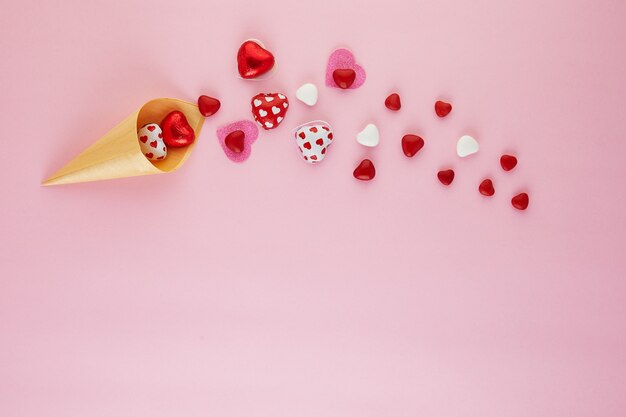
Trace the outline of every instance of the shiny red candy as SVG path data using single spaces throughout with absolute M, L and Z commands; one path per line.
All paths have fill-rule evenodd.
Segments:
M 423 148 L 424 144 L 424 140 L 420 137 L 412 134 L 408 134 L 403 136 L 401 143 L 402 143 L 402 149 L 404 154 L 408 157 L 412 157 Z
M 400 97 L 397 93 L 393 93 L 386 98 L 385 102 L 385 106 L 389 109 L 393 111 L 398 111 L 401 107 L 401 102 Z
M 501 156 L 500 161 L 501 166 L 503 170 L 508 171 L 512 170 L 517 164 L 517 158 L 514 156 L 506 154 Z
M 356 168 L 353 173 L 354 177 L 359 180 L 366 181 L 372 180 L 375 176 L 375 169 L 374 165 L 372 161 L 368 159 L 364 159 Z
M 513 207 L 519 210 L 524 210 L 528 207 L 529 203 L 529 197 L 527 193 L 520 193 L 512 198 L 511 203 Z
M 337 85 L 339 87 L 343 89 L 348 89 L 354 82 L 356 78 L 356 72 L 352 69 L 337 69 L 333 71 L 333 79 Z
M 495 194 L 495 190 L 491 179 L 485 179 L 480 183 L 479 188 L 478 187 L 480 193 L 485 196 L 492 196 Z
M 189 124 L 184 114 L 179 111 L 172 111 L 161 121 L 160 125 L 163 132 L 163 138 L 164 142 L 168 147 L 172 147 L 174 148 L 187 146 L 194 142 L 195 138 L 195 133 L 193 129 Z
M 238 71 L 242 78 L 246 79 L 250 79 L 258 77 L 268 72 L 273 68 L 275 61 L 273 54 L 251 39 L 243 43 L 240 47 L 237 55 Z
M 254 119 L 263 129 L 268 130 L 278 127 L 279 125 L 284 119 L 288 110 L 289 103 L 288 99 L 284 94 L 278 93 L 260 93 L 253 97 L 251 101 L 251 108 Z
M 443 170 L 438 172 L 437 176 L 439 180 L 442 184 L 447 186 L 451 184 L 453 182 L 455 174 L 453 170 L 451 169 L 447 169 L 449 170 Z
M 448 115 L 451 111 L 453 106 L 449 103 L 441 101 L 436 101 L 435 106 L 435 110 L 436 114 L 440 117 L 444 117 Z
M 198 105 L 200 113 L 205 117 L 209 117 L 216 113 L 219 109 L 221 105 L 220 101 L 212 97 L 204 95 L 201 95 L 198 99 Z
M 224 142 L 225 146 L 233 152 L 235 153 L 239 153 L 243 152 L 244 148 L 244 141 L 245 135 L 243 131 L 239 130 L 235 130 L 226 136 Z

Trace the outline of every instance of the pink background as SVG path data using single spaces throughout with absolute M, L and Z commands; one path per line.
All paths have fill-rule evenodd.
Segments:
M 619 0 L 501 1 L 352 1 L 127 1 L 3 2 L 0 16 L 2 161 L 0 235 L 0 416 L 80 416 L 289 417 L 624 416 L 626 412 L 626 259 L 625 253 L 626 57 L 626 2 Z M 182 169 L 173 174 L 52 188 L 39 187 L 40 182 L 147 100 L 160 96 L 195 100 L 201 92 L 221 98 L 223 109 L 206 123 L 194 153 Z M 217 126 L 250 116 L 249 100 L 255 93 L 284 91 L 293 103 L 282 127 L 260 136 L 247 163 L 238 166 L 225 157 L 214 134 Z M 321 118 L 333 124 L 337 140 L 324 162 L 315 168 L 303 163 L 288 131 L 299 123 Z M 277 56 L 278 70 L 271 80 L 250 83 L 235 77 L 235 54 L 240 41 L 259 37 Z M 369 74 L 360 90 L 345 92 L 322 87 L 326 58 L 338 46 L 349 46 Z M 382 136 L 380 147 L 369 151 L 354 142 L 354 135 L 368 122 L 378 123 Z M 425 137 L 426 147 L 412 161 L 401 155 L 399 139 L 410 131 Z M 311 109 L 293 99 L 296 87 L 311 80 L 321 87 L 319 104 Z M 455 140 L 468 132 L 483 146 L 478 154 L 462 161 L 455 154 Z M 370 183 L 356 182 L 350 172 L 366 155 L 375 161 L 379 175 Z M 513 172 L 503 173 L 497 161 L 503 151 L 517 154 L 521 163 Z M 437 97 L 451 100 L 455 108 L 447 119 L 436 118 L 432 106 Z M 397 114 L 385 110 L 383 100 L 392 90 L 401 93 L 404 108 Z M 532 198 L 527 212 L 512 209 L 510 196 L 526 189 Z M 458 177 L 449 189 L 436 182 L 437 170 L 454 166 Z M 475 190 L 484 176 L 493 177 L 497 195 L 487 200 Z

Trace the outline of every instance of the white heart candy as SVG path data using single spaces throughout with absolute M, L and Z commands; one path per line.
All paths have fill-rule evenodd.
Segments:
M 365 146 L 370 147 L 376 147 L 379 143 L 379 132 L 377 128 L 374 124 L 368 124 L 362 131 L 358 133 L 356 138 L 358 143 Z
M 459 157 L 465 157 L 475 153 L 479 151 L 479 145 L 477 141 L 472 137 L 468 135 L 464 135 L 458 140 L 457 145 L 457 153 Z
M 279 107 L 275 106 L 273 106 L 272 109 L 271 108 L 273 114 L 276 115 L 280 113 L 281 111 L 281 109 Z
M 262 104 L 261 100 L 255 99 L 254 100 L 254 106 L 257 107 L 261 105 Z
M 306 83 L 297 89 L 296 94 L 296 98 L 306 104 L 310 106 L 314 106 L 317 102 L 318 98 L 318 89 L 314 84 L 310 83 Z
M 259 110 L 259 114 L 262 118 L 263 117 L 267 116 L 268 113 L 266 113 L 268 112 L 262 109 Z

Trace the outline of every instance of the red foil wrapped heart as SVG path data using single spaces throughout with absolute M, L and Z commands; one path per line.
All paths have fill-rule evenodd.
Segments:
M 484 179 L 480 184 L 478 189 L 481 194 L 485 196 L 492 196 L 495 194 L 495 190 L 491 179 Z
M 505 154 L 501 156 L 500 161 L 501 166 L 505 171 L 509 171 L 513 169 L 517 164 L 517 158 L 514 156 Z
M 438 172 L 437 176 L 439 180 L 442 184 L 447 186 L 451 184 L 453 182 L 455 174 L 453 170 L 451 169 L 447 169 L 449 170 L 443 170 Z
M 401 143 L 402 143 L 402 149 L 404 154 L 408 157 L 412 157 L 423 148 L 424 144 L 424 140 L 420 137 L 412 134 L 408 134 L 403 136 Z
M 247 40 L 239 48 L 237 56 L 238 70 L 241 77 L 245 79 L 250 79 L 255 78 L 267 73 L 274 67 L 275 59 L 272 53 L 267 50 L 257 42 L 253 40 Z
M 342 89 L 348 89 L 354 82 L 356 78 L 356 72 L 352 69 L 337 69 L 333 71 L 333 79 L 337 85 Z
M 511 203 L 513 207 L 519 210 L 524 210 L 528 207 L 529 203 L 529 197 L 527 193 L 520 193 L 512 198 Z
M 194 142 L 195 138 L 195 133 L 193 129 L 189 124 L 184 114 L 179 111 L 172 111 L 161 121 L 160 125 L 163 132 L 163 140 L 168 147 L 174 147 L 174 148 L 187 146 Z
M 219 100 L 215 98 L 205 95 L 201 95 L 198 99 L 198 105 L 200 113 L 205 117 L 210 117 L 218 111 L 221 106 L 221 104 Z
M 236 130 L 226 135 L 224 142 L 225 146 L 233 152 L 238 154 L 244 151 L 244 143 L 245 135 L 242 130 Z
M 393 111 L 397 111 L 400 110 L 401 106 L 401 102 L 399 94 L 395 93 L 393 93 L 386 98 L 385 102 L 385 106 L 389 109 Z
M 451 111 L 453 106 L 449 103 L 442 101 L 436 101 L 435 106 L 435 110 L 436 114 L 440 117 L 444 117 L 448 115 Z
M 368 159 L 364 159 L 356 168 L 353 173 L 354 177 L 359 180 L 366 181 L 372 180 L 375 176 L 376 171 L 374 165 L 372 161 Z

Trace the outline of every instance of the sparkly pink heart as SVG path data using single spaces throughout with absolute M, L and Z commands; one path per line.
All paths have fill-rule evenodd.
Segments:
M 258 136 L 258 128 L 255 123 L 247 120 L 242 120 L 221 127 L 217 129 L 217 138 L 224 152 L 229 159 L 235 162 L 243 162 L 248 159 L 251 153 L 251 149 L 252 145 L 256 140 Z M 226 145 L 226 137 L 231 133 L 238 130 L 244 132 L 243 149 L 241 152 L 235 152 Z
M 356 60 L 352 52 L 346 49 L 337 49 L 330 55 L 327 67 L 325 82 L 327 87 L 340 88 L 336 83 L 333 77 L 334 70 L 351 69 L 356 73 L 355 81 L 346 89 L 355 89 L 363 85 L 366 79 L 365 69 L 356 63 Z

